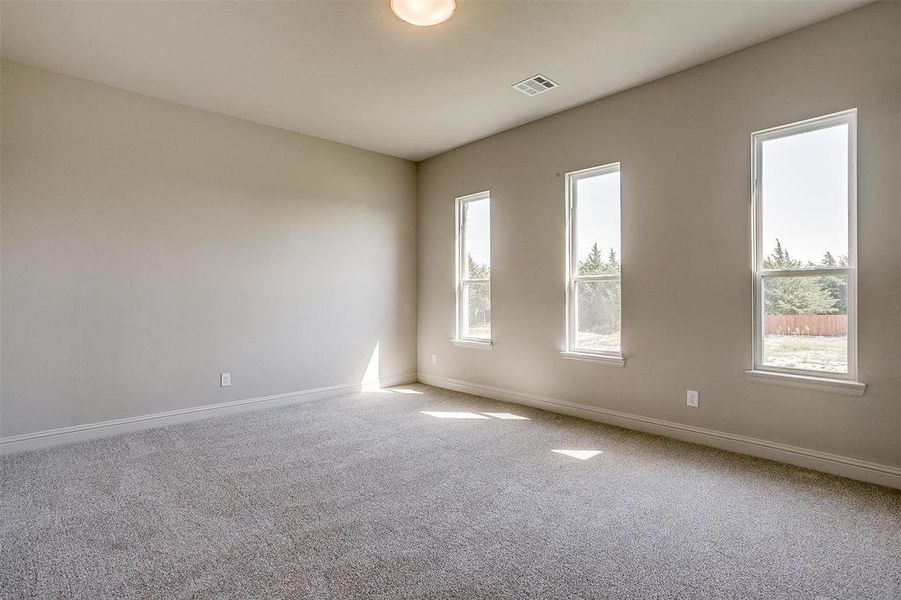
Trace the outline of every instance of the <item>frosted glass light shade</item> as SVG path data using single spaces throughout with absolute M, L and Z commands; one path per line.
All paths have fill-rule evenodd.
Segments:
M 455 10 L 455 0 L 390 0 L 390 6 L 395 15 L 408 23 L 418 26 L 431 26 L 444 22 L 452 16 Z

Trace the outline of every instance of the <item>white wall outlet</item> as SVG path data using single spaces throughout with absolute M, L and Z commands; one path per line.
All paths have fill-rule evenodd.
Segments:
M 692 407 L 699 407 L 699 392 L 695 390 L 687 390 L 687 406 Z
M 433 353 L 431 356 L 431 361 L 433 365 L 437 365 L 438 363 L 438 355 L 437 353 Z
M 227 387 L 231 385 L 231 373 L 220 373 L 220 387 Z

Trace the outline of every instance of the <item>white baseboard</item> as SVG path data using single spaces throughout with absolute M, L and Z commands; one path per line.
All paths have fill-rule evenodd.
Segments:
M 293 404 L 342 395 L 361 391 L 361 385 L 357 383 L 323 387 L 182 409 L 60 428 L 4 437 L 0 438 L 0 455 L 31 450 L 79 441 L 101 438 L 119 434 L 247 411 Z M 389 387 L 417 382 L 416 374 L 407 374 L 379 379 L 381 387 Z
M 503 401 L 530 406 L 550 411 L 622 427 L 781 462 L 875 484 L 901 489 L 901 468 L 790 445 L 658 419 L 562 400 L 548 398 L 475 383 L 420 373 L 417 378 L 421 383 Z
M 394 376 L 380 378 L 380 387 L 384 388 L 412 384 L 418 382 L 417 373 L 410 373 Z

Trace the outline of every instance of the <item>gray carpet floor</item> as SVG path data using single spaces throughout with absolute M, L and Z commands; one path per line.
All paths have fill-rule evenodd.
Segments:
M 901 598 L 901 492 L 761 460 L 425 386 L 418 385 L 206 420 L 0 458 L 1 505 L 0 510 L 0 596 L 7 598 L 651 598 Z M 583 461 L 552 450 L 601 451 Z M 527 419 L 498 418 L 483 413 L 511 413 Z

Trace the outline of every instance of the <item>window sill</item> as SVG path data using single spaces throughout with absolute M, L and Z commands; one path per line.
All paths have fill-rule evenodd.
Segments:
M 581 352 L 563 351 L 559 354 L 565 359 L 597 363 L 610 366 L 625 367 L 625 358 L 621 355 L 604 355 Z
M 747 370 L 746 374 L 749 382 L 783 386 L 853 396 L 863 396 L 866 388 L 866 384 L 854 381 L 775 372 L 755 370 Z
M 494 344 L 490 341 L 479 341 L 471 340 L 451 339 L 452 344 L 458 347 L 479 349 L 482 350 L 492 350 Z

